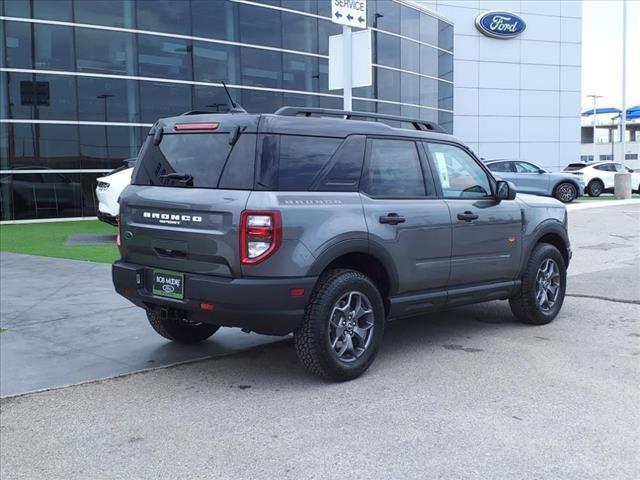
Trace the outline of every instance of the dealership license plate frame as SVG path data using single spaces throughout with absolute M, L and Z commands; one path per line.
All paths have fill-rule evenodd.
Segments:
M 177 300 L 183 300 L 185 291 L 185 280 L 184 273 L 174 271 L 159 269 L 152 269 L 152 295 Z M 177 292 L 173 283 L 161 282 L 159 283 L 157 275 L 161 275 L 165 278 L 179 278 L 179 288 Z M 168 291 L 171 289 L 163 289 L 169 286 L 173 287 L 174 291 Z

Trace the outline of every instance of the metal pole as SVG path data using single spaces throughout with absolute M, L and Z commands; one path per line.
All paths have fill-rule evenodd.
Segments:
M 352 46 L 351 27 L 349 26 L 343 25 L 342 29 L 343 37 L 343 109 L 347 111 L 352 111 L 352 106 Z
M 622 156 L 621 163 L 625 166 L 625 161 L 626 153 L 625 155 L 626 139 L 626 43 L 627 43 L 626 39 L 627 1 L 623 0 L 623 26 L 622 33 L 623 37 L 622 54 L 622 104 L 621 123 L 622 127 L 621 136 L 621 144 Z
M 597 107 L 597 98 L 602 98 L 602 96 L 594 94 L 586 95 L 593 99 L 593 123 L 592 121 L 593 129 L 593 161 L 597 161 L 596 154 L 596 125 L 597 113 L 596 115 Z

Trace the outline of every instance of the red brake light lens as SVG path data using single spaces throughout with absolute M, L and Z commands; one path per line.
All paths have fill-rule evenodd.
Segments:
M 219 126 L 219 122 L 209 122 L 207 123 L 187 123 L 177 124 L 173 127 L 175 131 L 207 131 L 216 130 Z
M 240 241 L 241 263 L 244 265 L 254 265 L 262 262 L 268 258 L 280 247 L 282 235 L 282 228 L 281 215 L 279 211 L 254 211 L 246 210 L 242 212 L 240 230 Z

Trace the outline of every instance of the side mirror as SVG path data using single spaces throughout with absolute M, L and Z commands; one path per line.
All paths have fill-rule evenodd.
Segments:
M 512 200 L 516 198 L 516 192 L 515 185 L 512 183 L 507 181 L 499 180 L 496 184 L 496 196 L 498 200 Z

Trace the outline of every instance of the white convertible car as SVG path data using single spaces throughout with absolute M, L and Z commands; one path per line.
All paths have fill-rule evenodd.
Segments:
M 97 178 L 96 194 L 98 202 L 98 208 L 97 215 L 98 219 L 112 225 L 117 225 L 117 216 L 119 212 L 119 205 L 118 200 L 121 193 L 126 186 L 130 184 L 133 170 L 133 159 L 124 162 L 126 164 L 110 172 L 105 176 Z

